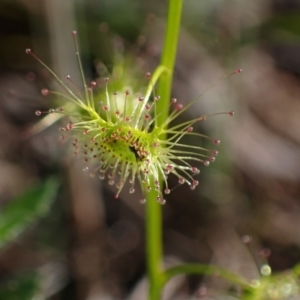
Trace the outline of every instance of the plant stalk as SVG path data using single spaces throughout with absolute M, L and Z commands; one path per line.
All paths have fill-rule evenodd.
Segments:
M 149 289 L 148 300 L 159 300 L 164 283 L 164 269 L 162 263 L 163 259 L 162 238 L 162 210 L 161 205 L 156 201 L 157 193 L 154 188 L 152 183 L 152 191 L 147 194 L 146 209 L 146 237 L 147 259 L 147 263 L 149 283 Z M 169 4 L 167 20 L 166 30 L 160 66 L 168 70 L 162 74 L 160 78 L 157 93 L 160 97 L 156 107 L 159 115 L 156 121 L 156 126 L 159 126 L 164 123 L 168 116 L 169 112 L 169 105 L 171 96 L 172 82 L 177 49 L 183 0 L 169 0 Z M 161 138 L 165 140 L 166 136 Z

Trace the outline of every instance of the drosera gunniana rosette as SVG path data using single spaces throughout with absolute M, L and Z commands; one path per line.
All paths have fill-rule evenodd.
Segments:
M 105 77 L 105 99 L 99 104 L 94 99 L 94 89 L 96 85 L 96 81 L 86 83 L 81 64 L 75 30 L 72 34 L 74 40 L 78 62 L 84 89 L 82 94 L 74 83 L 68 74 L 65 79 L 74 86 L 73 90 L 61 79 L 30 50 L 26 48 L 26 53 L 31 55 L 43 65 L 54 77 L 66 92 L 64 93 L 43 89 L 41 93 L 45 96 L 52 94 L 61 97 L 62 102 L 70 102 L 77 107 L 69 113 L 63 106 L 44 112 L 39 110 L 35 112 L 37 116 L 50 113 L 64 114 L 68 119 L 67 124 L 60 129 L 62 139 L 71 139 L 74 155 L 83 157 L 88 166 L 84 170 L 89 171 L 92 177 L 97 176 L 101 179 L 108 179 L 108 183 L 115 186 L 117 190 L 115 197 L 117 199 L 126 182 L 130 183 L 129 193 L 135 193 L 135 183 L 139 182 L 144 194 L 148 192 L 153 188 L 157 191 L 157 201 L 162 204 L 166 203 L 163 194 L 169 194 L 172 189 L 168 183 L 168 175 L 173 173 L 178 179 L 178 184 L 188 184 L 193 191 L 199 182 L 194 178 L 200 171 L 194 164 L 199 162 L 206 166 L 215 161 L 218 151 L 180 142 L 185 135 L 190 135 L 196 138 L 205 138 L 211 140 L 212 144 L 218 145 L 220 141 L 193 131 L 193 125 L 198 122 L 202 122 L 212 115 L 224 114 L 232 116 L 233 112 L 221 112 L 196 118 L 182 123 L 173 125 L 178 117 L 195 103 L 208 89 L 184 107 L 174 98 L 170 100 L 170 114 L 161 126 L 157 126 L 157 117 L 160 113 L 156 108 L 156 104 L 161 98 L 154 93 L 154 87 L 161 74 L 168 71 L 163 66 L 159 66 L 152 74 L 146 73 L 149 83 L 144 96 L 140 96 L 135 99 L 131 99 L 130 91 L 125 91 L 122 96 L 116 91 L 109 91 L 109 79 Z M 240 69 L 222 77 L 219 80 L 236 73 L 241 73 Z M 123 97 L 123 104 L 116 98 Z M 135 101 L 134 105 L 128 105 L 129 101 Z M 150 183 L 154 181 L 154 187 Z

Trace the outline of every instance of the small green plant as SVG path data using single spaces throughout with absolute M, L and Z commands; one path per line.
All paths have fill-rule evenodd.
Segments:
M 98 176 L 101 180 L 107 177 L 109 185 L 115 185 L 117 190 L 115 198 L 118 198 L 126 182 L 130 183 L 129 193 L 134 193 L 136 180 L 140 183 L 145 198 L 141 199 L 141 203 L 146 203 L 147 251 L 149 282 L 149 299 L 159 299 L 164 284 L 173 274 L 172 270 L 165 271 L 162 265 L 161 225 L 161 204 L 165 204 L 164 194 L 169 194 L 172 189 L 168 184 L 167 178 L 170 173 L 178 177 L 178 184 L 188 184 L 193 191 L 199 183 L 194 177 L 201 171 L 192 163 L 199 162 L 206 166 L 215 161 L 218 151 L 214 149 L 206 149 L 198 146 L 181 143 L 181 139 L 186 135 L 210 139 L 213 145 L 218 145 L 220 141 L 193 131 L 193 124 L 207 120 L 207 116 L 200 115 L 196 118 L 179 124 L 174 124 L 175 120 L 201 97 L 203 92 L 185 107 L 174 98 L 171 99 L 171 88 L 180 24 L 182 1 L 170 1 L 168 21 L 164 48 L 161 63 L 152 74 L 146 73 L 149 82 L 144 95 L 134 99 L 130 99 L 130 92 L 126 90 L 123 96 L 123 103 L 120 104 L 118 92 L 109 90 L 109 78 L 105 78 L 105 100 L 98 105 L 94 98 L 95 81 L 86 83 L 82 68 L 76 36 L 76 31 L 72 32 L 79 66 L 84 88 L 83 95 L 69 76 L 66 76 L 66 83 L 62 80 L 29 49 L 25 52 L 31 55 L 43 65 L 54 77 L 62 87 L 66 93 L 43 89 L 41 93 L 45 96 L 52 94 L 57 96 L 66 103 L 63 107 L 52 108 L 47 111 L 36 111 L 37 117 L 46 114 L 60 114 L 68 117 L 69 121 L 62 129 L 61 139 L 71 138 L 74 154 L 83 156 L 87 166 L 85 170 L 90 172 L 91 177 Z M 230 111 L 213 114 L 224 114 L 232 116 L 234 112 Z M 157 96 L 153 88 L 158 84 Z M 229 74 L 241 73 L 240 69 Z
M 199 184 L 195 177 L 200 171 L 192 162 L 199 162 L 206 166 L 215 160 L 218 151 L 214 149 L 207 149 L 197 146 L 183 143 L 182 138 L 187 135 L 209 139 L 213 144 L 218 145 L 220 141 L 193 131 L 193 124 L 207 120 L 207 116 L 200 115 L 196 118 L 179 124 L 174 124 L 175 120 L 198 100 L 203 93 L 184 107 L 171 96 L 172 81 L 179 33 L 182 7 L 182 0 L 170 0 L 165 39 L 161 62 L 153 74 L 146 73 L 149 82 L 144 94 L 133 100 L 129 90 L 120 96 L 124 99 L 120 105 L 118 92 L 109 90 L 109 78 L 105 78 L 105 99 L 98 106 L 94 98 L 94 90 L 97 82 L 86 83 L 81 64 L 75 30 L 72 34 L 74 39 L 78 61 L 84 87 L 83 96 L 77 88 L 71 88 L 62 80 L 29 49 L 25 51 L 34 57 L 51 73 L 67 93 L 62 93 L 43 89 L 42 94 L 46 96 L 50 94 L 57 95 L 68 103 L 62 107 L 51 109 L 46 112 L 36 111 L 36 115 L 57 113 L 68 117 L 69 121 L 62 129 L 61 139 L 72 139 L 74 154 L 82 156 L 87 164 L 86 170 L 93 176 L 97 176 L 101 179 L 107 178 L 109 184 L 116 186 L 115 198 L 118 198 L 126 183 L 130 183 L 129 193 L 134 193 L 136 181 L 140 184 L 144 197 L 141 202 L 146 204 L 146 221 L 147 263 L 149 282 L 148 300 L 156 300 L 160 299 L 163 287 L 168 280 L 179 274 L 200 274 L 217 275 L 242 288 L 238 296 L 242 299 L 283 299 L 298 292 L 297 271 L 284 275 L 272 276 L 268 265 L 261 269 L 262 278 L 250 281 L 228 271 L 214 266 L 195 264 L 182 265 L 166 269 L 163 265 L 162 232 L 162 208 L 161 204 L 165 204 L 164 194 L 169 194 L 173 188 L 169 186 L 167 178 L 169 174 L 176 175 L 179 184 L 188 184 L 192 191 Z M 66 76 L 66 82 L 76 87 L 70 76 Z M 229 111 L 214 114 L 226 114 L 232 116 L 233 112 Z M 229 74 L 241 73 L 240 69 Z M 157 94 L 154 88 L 158 83 Z
M 35 115 L 40 116 L 44 113 L 55 113 L 67 116 L 70 120 L 66 126 L 61 128 L 62 133 L 61 138 L 72 137 L 72 141 L 75 155 L 81 155 L 88 164 L 85 170 L 92 169 L 89 174 L 93 177 L 99 175 L 100 179 L 108 178 L 108 183 L 117 187 L 116 199 L 128 180 L 131 185 L 128 193 L 135 193 L 135 182 L 138 181 L 145 195 L 153 189 L 153 182 L 157 202 L 164 204 L 163 193 L 168 194 L 172 191 L 168 185 L 167 175 L 171 173 L 177 177 L 179 184 L 188 184 L 193 191 L 199 183 L 193 177 L 201 171 L 192 163 L 195 161 L 207 166 L 214 161 L 218 151 L 181 143 L 182 136 L 189 135 L 210 139 L 213 144 L 217 145 L 221 142 L 217 139 L 212 139 L 202 134 L 193 132 L 193 124 L 206 120 L 207 116 L 202 116 L 180 124 L 172 125 L 173 121 L 197 101 L 198 97 L 184 107 L 174 97 L 163 110 L 159 110 L 159 102 L 163 101 L 159 95 L 155 96 L 153 88 L 159 78 L 170 71 L 167 66 L 162 65 L 158 67 L 150 79 L 151 73 L 145 74 L 150 80 L 145 95 L 134 99 L 130 99 L 130 92 L 125 90 L 123 102 L 120 107 L 117 90 L 110 94 L 108 86 L 109 78 L 105 78 L 105 100 L 96 105 L 92 89 L 97 85 L 94 80 L 87 86 L 82 69 L 76 37 L 76 32 L 73 30 L 73 35 L 81 74 L 84 85 L 84 95 L 71 89 L 29 49 L 25 51 L 34 57 L 49 70 L 65 90 L 67 94 L 45 89 L 41 90 L 43 95 L 55 94 L 76 105 L 72 112 L 61 107 L 44 112 L 37 110 Z M 170 106 L 173 106 L 173 110 L 161 124 L 161 113 L 169 112 Z M 233 111 L 216 113 L 233 115 Z M 65 79 L 72 83 L 72 78 L 68 74 Z M 162 193 L 163 183 L 165 187 Z M 141 199 L 143 203 L 147 199 Z

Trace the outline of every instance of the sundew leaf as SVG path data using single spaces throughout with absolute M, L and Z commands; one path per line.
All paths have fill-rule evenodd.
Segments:
M 29 189 L 10 202 L 0 213 L 0 249 L 2 248 L 15 239 L 32 223 L 43 216 L 48 212 L 57 192 L 59 184 L 56 178 L 51 177 L 38 185 Z

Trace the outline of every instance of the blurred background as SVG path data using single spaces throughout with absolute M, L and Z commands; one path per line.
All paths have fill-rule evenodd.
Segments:
M 77 30 L 83 66 L 88 80 L 97 79 L 101 87 L 102 76 L 110 76 L 115 89 L 139 89 L 145 85 L 142 74 L 155 69 L 159 62 L 163 41 L 168 1 L 110 0 L 36 1 L 22 0 L 0 0 L 0 172 L 0 299 L 108 300 L 113 299 L 144 300 L 147 289 L 145 262 L 144 206 L 140 204 L 140 191 L 132 195 L 124 191 L 119 200 L 113 200 L 114 191 L 104 182 L 89 177 L 82 169 L 80 160 L 74 160 L 70 154 L 59 142 L 59 122 L 46 116 L 46 121 L 33 113 L 38 109 L 46 110 L 57 104 L 57 99 L 41 98 L 41 88 L 59 89 L 47 70 L 31 57 L 25 54 L 25 49 L 30 48 L 61 77 L 70 74 L 75 82 L 81 83 L 71 31 Z M 221 76 L 239 68 L 244 69 L 242 74 L 228 77 L 209 90 L 182 118 L 186 119 L 208 113 L 235 110 L 235 116 L 231 118 L 221 115 L 210 118 L 196 130 L 222 140 L 217 159 L 209 168 L 201 167 L 201 173 L 197 179 L 200 183 L 194 192 L 184 185 L 166 197 L 167 203 L 164 207 L 164 256 L 166 265 L 170 266 L 182 262 L 194 262 L 218 265 L 249 279 L 259 278 L 259 267 L 267 259 L 274 272 L 281 272 L 295 266 L 300 260 L 300 81 L 300 0 L 185 0 L 174 80 L 173 95 L 182 103 L 187 103 Z M 164 299 L 236 299 L 231 294 L 230 285 L 218 279 L 201 276 L 184 276 L 173 279 L 165 290 Z M 214 149 L 214 145 L 200 140 L 190 142 Z M 245 245 L 246 236 L 251 237 L 252 242 Z M 100 90 L 97 95 L 100 102 L 102 95 Z

